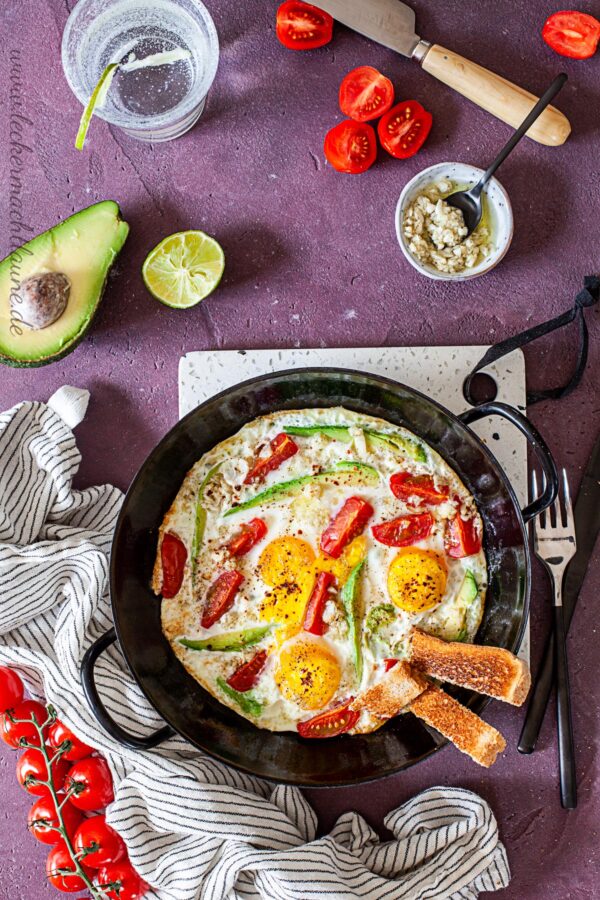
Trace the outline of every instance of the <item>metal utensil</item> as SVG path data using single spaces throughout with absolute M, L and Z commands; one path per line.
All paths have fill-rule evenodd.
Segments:
M 575 505 L 574 516 L 577 550 L 566 574 L 563 590 L 563 599 L 565 626 L 568 631 L 574 611 L 588 568 L 600 529 L 600 437 L 599 435 L 587 466 Z M 518 746 L 519 752 L 530 753 L 534 750 L 544 716 L 553 683 L 554 669 L 554 636 L 551 632 L 547 641 L 540 666 L 535 680 Z
M 541 514 L 534 524 L 534 552 L 545 566 L 552 580 L 554 593 L 554 635 L 558 737 L 561 801 L 563 808 L 574 809 L 577 805 L 577 790 L 570 702 L 566 640 L 562 592 L 565 571 L 576 550 L 574 521 L 567 475 L 562 469 L 562 505 L 560 496 L 548 511 Z M 538 496 L 536 475 L 533 471 L 531 482 L 532 498 Z
M 363 35 L 420 63 L 424 70 L 506 123 L 516 128 L 534 106 L 538 98 L 522 88 L 459 55 L 440 46 L 420 39 L 415 30 L 416 24 L 414 11 L 400 0 L 322 0 L 317 5 L 340 22 Z M 569 120 L 555 107 L 548 107 L 528 131 L 528 136 L 539 143 L 554 146 L 564 143 L 571 130 Z
M 533 123 L 543 112 L 557 93 L 561 90 L 567 80 L 567 75 L 563 73 L 557 76 L 549 87 L 485 172 L 477 184 L 467 190 L 458 191 L 445 198 L 446 203 L 462 211 L 469 235 L 473 232 L 481 220 L 483 212 L 483 208 L 481 195 L 485 186 L 501 164 L 508 156 L 523 137 Z

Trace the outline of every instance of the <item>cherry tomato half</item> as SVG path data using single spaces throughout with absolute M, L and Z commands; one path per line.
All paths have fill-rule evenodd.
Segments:
M 240 665 L 227 680 L 227 684 L 236 691 L 243 693 L 254 687 L 265 665 L 267 657 L 267 653 L 264 649 L 257 653 L 248 661 Z
M 394 98 L 394 89 L 391 81 L 376 69 L 370 66 L 362 66 L 353 70 L 346 75 L 341 84 L 339 94 L 339 102 L 341 110 L 347 117 L 359 122 L 365 122 L 379 117 L 386 113 L 392 106 Z
M 29 812 L 27 822 L 27 826 L 30 832 L 38 841 L 49 845 L 56 844 L 61 839 L 60 834 L 57 830 L 59 823 L 54 801 L 50 795 L 43 797 L 34 803 Z M 62 817 L 68 836 L 72 838 L 83 820 L 81 812 L 74 807 L 68 800 L 62 807 Z
M 56 751 L 60 748 L 65 741 L 70 741 L 71 747 L 63 753 L 61 758 L 73 762 L 89 756 L 93 753 L 93 749 L 87 745 L 73 734 L 67 726 L 58 719 L 49 727 L 47 741 L 48 745 Z
M 219 620 L 232 606 L 236 595 L 239 588 L 244 581 L 244 576 L 234 570 L 220 574 L 208 591 L 201 620 L 202 628 L 209 628 Z
M 46 785 L 32 783 L 36 780 L 41 781 L 48 781 L 48 773 L 47 764 L 40 749 L 29 748 L 18 759 L 16 767 L 16 774 L 19 784 L 32 795 L 44 796 L 50 793 Z M 70 767 L 67 760 L 59 758 L 52 763 L 51 768 L 54 787 L 58 792 L 62 789 Z
M 289 0 L 280 5 L 277 11 L 276 28 L 277 38 L 286 48 L 296 50 L 311 50 L 328 44 L 332 38 L 334 20 L 329 14 L 310 4 L 296 0 Z
M 372 527 L 372 532 L 375 539 L 386 546 L 399 547 L 409 546 L 428 537 L 434 525 L 434 519 L 430 513 L 419 513 L 414 515 L 401 516 L 393 520 L 381 523 Z
M 13 669 L 5 666 L 0 666 L 0 713 L 4 713 L 7 710 L 21 703 L 24 695 L 24 687 L 20 677 Z
M 73 846 L 78 854 L 82 854 L 79 858 L 85 861 L 86 866 L 94 868 L 100 868 L 105 865 L 120 861 L 126 854 L 126 847 L 123 840 L 117 832 L 107 824 L 104 814 L 85 819 L 78 828 L 74 838 Z
M 239 557 L 244 555 L 265 537 L 267 533 L 267 526 L 263 519 L 258 518 L 254 518 L 247 523 L 243 524 L 240 529 L 231 539 L 227 544 L 227 548 L 231 556 Z
M 22 739 L 35 746 L 40 747 L 40 739 L 33 723 L 29 721 L 21 722 L 13 722 L 9 717 L 8 712 L 14 719 L 23 720 L 31 720 L 33 717 L 40 726 L 48 719 L 47 709 L 39 702 L 32 700 L 25 700 L 3 714 L 0 727 L 0 735 L 6 744 L 15 749 L 19 747 Z
M 301 737 L 308 738 L 328 738 L 343 734 L 354 727 L 360 715 L 359 711 L 350 710 L 349 705 L 353 701 L 349 700 L 328 711 L 321 713 L 307 721 L 298 723 L 297 730 Z
M 446 523 L 445 542 L 445 546 L 446 554 L 452 558 L 463 558 L 478 553 L 482 545 L 482 538 L 478 531 L 476 520 L 473 518 L 465 520 L 460 515 L 456 515 L 454 518 Z
M 381 144 L 386 151 L 395 158 L 404 159 L 411 157 L 419 150 L 425 141 L 431 129 L 432 123 L 432 116 L 417 101 L 404 101 L 391 109 L 387 114 L 383 116 L 378 125 L 378 133 Z
M 374 511 L 373 507 L 366 501 L 359 497 L 353 496 L 348 499 L 330 522 L 320 539 L 320 546 L 322 551 L 335 559 L 339 558 L 345 546 L 354 538 L 361 534 Z
M 80 876 L 76 874 L 75 865 L 66 844 L 61 840 L 51 849 L 46 862 L 46 872 L 49 882 L 60 891 L 66 893 L 72 893 L 79 892 L 86 889 L 86 885 L 84 881 Z M 71 874 L 61 874 L 62 870 L 68 870 Z
M 137 873 L 129 861 L 121 861 L 103 867 L 98 873 L 96 881 L 99 886 L 115 885 L 115 889 L 107 892 L 108 900 L 141 900 L 148 889 L 148 885 Z
M 600 38 L 600 21 L 591 15 L 577 11 L 560 11 L 550 16 L 543 25 L 542 36 L 545 42 L 558 54 L 575 59 L 587 59 L 595 54 Z
M 390 487 L 394 496 L 405 501 L 412 506 L 425 502 L 430 505 L 436 505 L 445 501 L 449 496 L 449 488 L 446 484 L 436 488 L 433 478 L 428 475 L 416 475 L 409 473 L 400 473 L 390 476 Z
M 70 769 L 65 782 L 65 789 L 70 790 L 72 786 L 81 785 L 70 796 L 70 800 L 76 808 L 87 811 L 96 811 L 104 808 L 113 802 L 114 797 L 112 777 L 107 762 L 101 757 L 89 757 L 75 763 Z
M 282 432 L 274 437 L 270 442 L 270 446 L 271 454 L 265 457 L 259 457 L 254 463 L 244 480 L 244 484 L 249 484 L 255 481 L 263 479 L 267 473 L 278 468 L 286 461 L 298 452 L 298 446 L 289 435 Z
M 161 559 L 163 578 L 161 593 L 163 597 L 168 599 L 176 596 L 181 587 L 187 558 L 187 549 L 179 537 L 168 531 L 163 537 L 161 545 Z
M 377 153 L 376 135 L 374 129 L 368 123 L 358 123 L 348 118 L 332 128 L 326 135 L 324 145 L 324 152 L 327 160 L 337 171 L 349 174 L 359 174 L 368 170 L 375 161 Z
M 327 631 L 327 626 L 323 619 L 323 614 L 326 603 L 329 597 L 329 589 L 336 580 L 334 575 L 329 572 L 321 572 L 317 577 L 316 581 L 305 610 L 303 622 L 303 629 L 308 632 L 317 635 L 322 635 Z

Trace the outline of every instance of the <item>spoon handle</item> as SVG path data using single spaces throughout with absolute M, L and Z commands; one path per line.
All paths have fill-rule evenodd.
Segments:
M 479 194 L 500 165 L 509 155 L 531 126 L 562 88 L 567 80 L 567 75 L 563 73 L 557 76 L 526 117 L 499 153 L 482 177 L 475 189 Z

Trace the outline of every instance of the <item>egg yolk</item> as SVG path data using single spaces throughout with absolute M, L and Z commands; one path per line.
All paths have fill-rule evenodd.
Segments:
M 330 572 L 336 577 L 338 584 L 343 585 L 347 580 L 350 574 L 355 567 L 366 555 L 368 547 L 366 536 L 363 535 L 356 538 L 349 544 L 344 549 L 341 555 L 337 560 L 323 554 L 318 557 L 316 564 L 318 570 Z
M 299 538 L 291 536 L 282 536 L 271 541 L 264 549 L 259 560 L 259 572 L 262 579 L 271 589 L 263 600 L 260 613 L 262 620 L 278 622 L 287 626 L 299 625 L 315 581 L 315 554 L 310 544 Z
M 436 552 L 410 547 L 402 549 L 393 560 L 388 571 L 388 592 L 395 605 L 407 612 L 416 613 L 431 609 L 440 603 L 446 589 L 447 572 L 444 560 Z
M 298 639 L 285 644 L 280 651 L 278 666 L 275 673 L 275 680 L 283 696 L 287 699 L 298 704 L 302 709 L 317 710 L 327 705 L 334 696 L 339 686 L 341 674 L 337 659 L 324 641 L 317 639 Z

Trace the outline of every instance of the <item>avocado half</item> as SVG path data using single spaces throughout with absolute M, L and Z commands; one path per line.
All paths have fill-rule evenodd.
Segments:
M 121 219 L 118 203 L 108 200 L 85 208 L 24 244 L 0 262 L 0 363 L 17 367 L 35 367 L 57 361 L 72 351 L 88 330 L 101 299 L 108 274 L 128 235 L 129 225 Z M 49 273 L 62 273 L 69 281 L 68 297 L 64 309 L 55 321 L 45 327 L 32 328 L 25 324 L 15 300 L 23 283 L 35 283 L 35 277 Z

